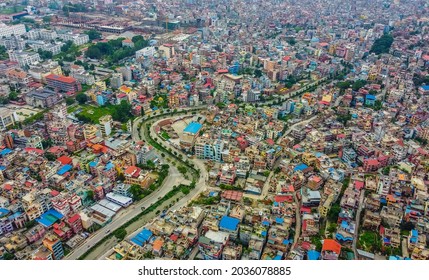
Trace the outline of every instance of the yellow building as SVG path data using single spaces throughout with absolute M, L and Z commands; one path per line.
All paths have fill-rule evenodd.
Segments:
M 83 130 L 85 140 L 88 140 L 96 137 L 97 136 L 98 128 L 97 126 L 89 124 L 85 124 Z

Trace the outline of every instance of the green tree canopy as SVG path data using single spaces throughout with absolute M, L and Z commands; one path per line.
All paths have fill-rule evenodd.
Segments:
M 78 104 L 82 104 L 86 103 L 88 99 L 87 95 L 83 93 L 80 93 L 76 95 L 76 100 L 80 103 Z

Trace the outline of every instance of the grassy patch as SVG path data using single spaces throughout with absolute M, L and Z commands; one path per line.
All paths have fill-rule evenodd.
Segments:
M 381 241 L 381 237 L 379 236 L 377 232 L 365 231 L 360 234 L 357 245 L 358 247 L 359 248 L 369 252 L 373 252 L 380 251 L 382 246 Z
M 81 106 L 83 110 L 78 114 L 85 116 L 85 117 L 90 119 L 92 123 L 99 123 L 99 118 L 106 115 L 112 115 L 115 111 L 116 109 L 114 105 L 109 105 L 101 107 L 97 107 L 89 105 L 81 105 Z
M 165 139 L 165 140 L 169 140 L 170 138 L 170 137 L 167 132 L 163 131 L 161 134 L 161 137 Z

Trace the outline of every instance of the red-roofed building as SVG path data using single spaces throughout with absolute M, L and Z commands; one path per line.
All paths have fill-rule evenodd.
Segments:
M 57 236 L 63 240 L 67 240 L 71 238 L 73 236 L 73 232 L 71 228 L 67 226 L 64 222 L 59 222 L 61 223 L 55 223 L 53 226 L 53 231 Z
M 376 159 L 365 159 L 363 163 L 363 168 L 366 172 L 370 172 L 378 170 L 378 169 L 380 165 L 378 160 Z
M 238 201 L 240 201 L 243 195 L 243 193 L 239 191 L 229 190 L 225 190 L 227 191 L 222 192 L 221 197 L 224 199 Z
M 322 252 L 321 252 L 323 260 L 337 260 L 341 252 L 341 245 L 336 241 L 332 239 L 325 239 L 322 246 Z
M 285 202 L 289 202 L 289 203 L 293 202 L 293 196 L 289 195 L 276 195 L 274 199 L 276 203 L 277 202 L 280 203 Z
M 75 93 L 81 90 L 81 85 L 76 79 L 72 77 L 59 75 L 51 74 L 47 76 L 46 75 L 46 80 L 48 87 L 64 92 L 69 92 L 74 94 Z
M 68 219 L 67 218 L 67 223 L 73 231 L 75 234 L 81 232 L 82 230 L 82 223 L 81 218 L 79 214 L 76 214 L 74 215 Z
M 364 187 L 364 183 L 365 182 L 361 181 L 356 180 L 355 182 L 354 180 L 354 185 L 355 189 L 359 191 L 363 189 Z
M 59 161 L 62 165 L 71 164 L 72 162 L 72 158 L 71 158 L 67 156 L 62 156 L 58 158 L 57 161 Z

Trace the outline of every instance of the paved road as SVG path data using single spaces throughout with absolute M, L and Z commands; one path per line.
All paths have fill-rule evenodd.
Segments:
M 357 250 L 356 245 L 357 247 L 357 241 L 359 237 L 358 233 L 359 231 L 359 226 L 361 213 L 364 205 L 365 191 L 363 190 L 362 189 L 360 195 L 359 200 L 359 204 L 356 215 L 355 226 L 355 232 L 353 241 L 352 245 L 353 251 L 355 255 L 355 258 L 358 258 Z
M 296 204 L 296 210 L 295 217 L 296 215 L 296 220 L 295 225 L 296 223 L 295 229 L 294 242 L 291 248 L 295 248 L 296 245 L 299 239 L 301 231 L 301 215 L 300 211 L 301 207 L 301 201 L 298 200 L 297 196 L 297 192 L 299 192 L 300 191 L 296 191 L 294 194 L 294 200 Z
M 84 241 L 81 245 L 70 253 L 65 259 L 77 259 L 91 247 L 101 240 L 106 234 L 106 232 L 111 232 L 125 223 L 141 212 L 140 211 L 142 206 L 148 207 L 171 190 L 171 188 L 175 183 L 180 175 L 176 168 L 170 167 L 170 173 L 159 190 L 153 193 L 134 206 L 130 206 L 128 209 L 122 210 L 124 213 L 118 213 L 109 224 Z M 208 174 L 205 167 L 204 162 L 196 159 L 191 160 L 200 171 L 200 177 L 196 183 L 196 187 L 187 195 L 174 205 L 171 210 L 176 210 L 186 205 L 194 198 L 206 188 L 206 183 L 208 179 Z M 138 129 L 140 122 L 146 120 L 149 116 L 156 116 L 152 113 L 146 116 L 137 118 L 134 122 L 132 130 L 132 136 L 133 140 L 137 141 L 144 138 L 142 130 L 139 133 Z M 323 78 L 293 92 L 284 97 L 279 97 L 282 102 L 303 92 L 310 87 L 326 80 L 328 78 Z M 154 127 L 160 120 L 171 117 L 168 113 L 163 115 L 159 115 L 158 121 L 151 126 L 151 130 L 158 140 L 158 144 L 164 141 L 154 132 Z M 184 113 L 190 110 L 207 108 L 204 106 L 198 106 L 198 107 L 178 109 L 178 113 Z M 277 100 L 273 100 L 259 103 L 266 105 L 271 105 Z M 169 146 L 174 150 L 186 157 L 184 153 L 172 146 Z M 294 124 L 288 131 L 288 133 L 298 124 Z M 311 121 L 312 119 L 306 120 Z
M 159 189 L 142 200 L 135 205 L 131 205 L 126 209 L 121 210 L 117 215 L 116 214 L 111 222 L 84 241 L 81 246 L 74 250 L 68 255 L 64 258 L 73 260 L 78 258 L 86 252 L 89 248 L 93 246 L 102 239 L 106 235 L 106 231 L 112 232 L 137 215 L 142 211 L 141 207 L 148 207 L 154 203 L 159 200 L 159 197 L 163 197 L 171 190 L 173 185 L 177 184 L 177 182 L 183 178 L 182 176 L 174 166 L 170 166 L 169 174 Z
M 402 256 L 405 257 L 409 258 L 408 246 L 407 242 L 407 238 L 402 238 L 402 243 L 401 241 L 402 249 Z

